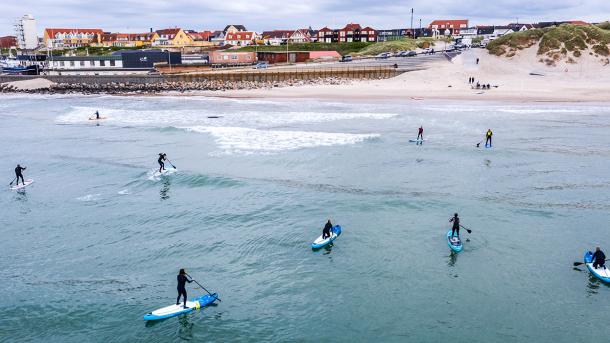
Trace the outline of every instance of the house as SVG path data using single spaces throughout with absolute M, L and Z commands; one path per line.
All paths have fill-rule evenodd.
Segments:
M 245 26 L 243 25 L 228 25 L 224 28 L 223 32 L 226 36 L 227 33 L 246 32 L 247 30 Z
M 280 30 L 266 31 L 262 33 L 262 37 L 264 44 L 271 45 L 279 45 L 289 43 L 307 43 L 313 41 L 309 29 L 299 29 L 297 30 Z
M 363 28 L 359 24 L 349 23 L 344 28 L 331 30 L 327 26 L 318 31 L 317 39 L 319 42 L 330 43 L 337 42 L 341 43 L 346 42 L 373 42 L 377 41 L 378 34 L 376 30 L 368 26 Z
M 435 20 L 431 22 L 428 26 L 428 28 L 434 30 L 435 32 L 434 36 L 443 35 L 447 36 L 450 35 L 459 35 L 461 29 L 468 29 L 468 19 L 462 19 L 460 20 Z
M 256 37 L 256 33 L 251 31 L 239 31 L 235 32 L 226 32 L 224 39 L 224 45 L 239 46 L 245 46 L 254 44 Z
M 496 26 L 492 27 L 494 28 L 492 35 L 488 38 L 493 40 L 494 39 L 503 36 L 507 34 L 513 33 L 515 32 L 511 27 L 507 26 Z
M 213 31 L 209 38 L 211 43 L 218 45 L 223 45 L 224 43 L 225 37 L 225 33 L 222 31 Z
M 525 31 L 536 28 L 534 24 L 523 24 L 515 23 L 511 23 L 506 26 L 510 28 L 515 32 L 520 32 Z
M 246 52 L 224 51 L 217 50 L 209 52 L 209 58 L 210 64 L 215 65 L 223 65 L 227 66 L 234 65 L 245 65 L 252 64 L 256 62 L 256 52 Z
M 297 63 L 315 60 L 320 61 L 338 61 L 342 56 L 336 51 L 289 51 L 287 52 L 258 52 L 257 55 L 258 61 L 264 61 L 270 64 L 291 62 L 289 63 Z
M 179 47 L 190 46 L 194 45 L 194 40 L 180 28 L 172 28 L 168 29 L 157 30 L 156 32 L 158 36 L 153 42 L 152 46 L 166 46 Z
M 43 42 L 48 48 L 52 49 L 57 48 L 61 49 L 66 48 L 77 48 L 101 43 L 101 38 L 104 32 L 100 29 L 86 29 L 70 28 L 66 29 L 58 28 L 46 28 L 44 32 Z
M 184 31 L 196 42 L 209 42 L 212 35 L 212 31 L 206 31 L 198 32 L 191 30 L 187 30 L 189 31 Z
M 101 41 L 101 45 L 105 47 L 137 47 L 152 46 L 153 42 L 159 38 L 158 34 L 155 32 L 147 32 L 145 33 L 103 33 Z
M 484 40 L 489 40 L 492 36 L 494 32 L 494 27 L 492 26 L 478 26 L 477 29 L 477 36 L 479 36 L 483 37 Z
M 0 48 L 2 49 L 15 48 L 17 45 L 17 40 L 15 36 L 7 36 L 3 37 L 0 37 Z

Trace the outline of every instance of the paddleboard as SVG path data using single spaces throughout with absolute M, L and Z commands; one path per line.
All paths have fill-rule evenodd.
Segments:
M 144 315 L 144 320 L 150 321 L 164 319 L 192 312 L 192 311 L 200 309 L 213 303 L 218 297 L 218 293 L 213 293 L 212 295 L 208 294 L 205 295 L 187 302 L 187 306 L 186 310 L 183 306 L 185 304 L 182 302 L 178 305 L 175 304 L 155 310 Z
M 463 245 L 459 236 L 452 236 L 452 230 L 447 231 L 447 241 L 449 246 L 452 250 L 456 252 L 460 252 L 462 250 L 463 246 Z
M 14 185 L 9 188 L 12 190 L 17 190 L 22 189 L 32 184 L 35 181 L 32 179 L 27 179 L 26 178 L 25 183 L 19 183 L 19 185 Z
M 414 143 L 422 143 L 426 141 L 426 139 L 410 139 L 409 142 Z
M 322 238 L 321 234 L 311 245 L 312 249 L 318 249 L 323 247 L 329 244 L 335 240 L 341 233 L 341 227 L 340 225 L 336 225 L 331 228 L 330 236 L 325 239 Z
M 177 171 L 177 169 L 170 166 L 166 166 L 165 169 L 160 172 L 159 172 L 158 168 L 154 173 L 153 176 L 158 177 L 162 175 L 166 175 L 171 174 Z
M 95 117 L 90 117 L 89 120 L 103 120 L 108 118 L 106 117 L 100 117 L 99 119 Z
M 610 271 L 607 267 L 595 269 L 592 262 L 593 257 L 593 253 L 589 251 L 585 253 L 584 257 L 584 261 L 588 269 L 594 276 L 603 281 L 607 283 L 610 283 Z

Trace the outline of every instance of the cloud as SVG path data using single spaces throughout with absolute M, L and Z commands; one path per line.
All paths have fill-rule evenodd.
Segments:
M 387 28 L 408 27 L 410 23 L 410 9 L 414 7 L 414 26 L 418 26 L 420 18 L 424 27 L 433 19 L 469 18 L 472 24 L 502 24 L 515 21 L 526 22 L 578 19 L 593 21 L 609 20 L 610 14 L 610 0 L 474 0 L 466 1 L 444 0 L 408 0 L 354 0 L 350 1 L 330 0 L 259 0 L 237 0 L 223 1 L 201 0 L 107 0 L 103 1 L 57 0 L 4 0 L 0 22 L 0 35 L 13 33 L 12 25 L 17 18 L 27 13 L 32 14 L 36 19 L 40 33 L 46 27 L 64 27 L 101 28 L 107 31 L 146 31 L 150 28 L 180 27 L 198 30 L 223 28 L 227 24 L 244 24 L 247 28 L 259 31 L 273 29 L 307 27 L 319 28 L 325 26 L 338 27 L 350 22 L 356 22 L 376 28 Z

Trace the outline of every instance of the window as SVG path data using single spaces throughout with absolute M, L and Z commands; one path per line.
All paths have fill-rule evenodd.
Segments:
M 93 61 L 89 61 L 89 63 L 90 67 L 94 67 L 95 66 L 95 62 Z
M 64 61 L 60 61 L 59 64 L 61 67 L 64 67 L 65 65 Z
M 100 66 L 105 66 L 105 60 L 100 60 Z
M 222 58 L 224 60 L 228 60 L 228 55 L 223 55 Z
M 343 37 L 344 35 L 345 37 L 345 31 L 341 31 L 340 35 Z
M 110 66 L 115 66 L 115 60 L 110 60 Z
M 232 55 L 231 58 L 233 60 L 237 60 L 238 56 L 237 58 L 237 55 Z
M 85 61 L 80 61 L 79 65 L 82 67 L 86 66 L 85 65 Z
M 70 61 L 70 66 L 73 67 L 75 66 L 75 62 L 74 61 Z

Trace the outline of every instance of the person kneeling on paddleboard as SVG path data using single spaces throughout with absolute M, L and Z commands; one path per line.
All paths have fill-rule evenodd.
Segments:
M 16 185 L 19 185 L 19 178 L 21 178 L 23 184 L 25 185 L 24 178 L 22 174 L 22 171 L 26 169 L 26 167 L 22 167 L 18 164 L 16 168 L 15 167 L 16 181 L 17 181 Z
M 423 126 L 420 126 L 419 131 L 418 129 L 418 133 L 417 140 L 421 140 L 419 139 L 423 140 Z
M 606 257 L 599 247 L 596 247 L 596 250 L 593 255 L 592 259 L 594 268 L 597 269 L 599 268 L 604 269 L 605 265 L 605 261 Z
M 455 213 L 453 218 L 452 218 L 448 221 L 453 223 L 452 230 L 452 236 L 456 236 L 456 232 L 458 237 L 459 237 L 460 221 L 459 216 L 458 218 L 458 213 Z
M 166 154 L 164 153 L 159 153 L 159 155 L 158 162 L 160 166 L 159 171 L 160 174 L 163 170 L 165 170 L 164 166 L 164 162 L 162 161 L 166 160 Z
M 331 236 L 330 231 L 331 230 L 333 226 L 329 218 L 323 229 L 322 236 L 323 239 L 325 239 Z
M 186 273 L 184 269 L 180 269 L 179 273 L 177 276 L 177 280 L 178 284 L 177 287 L 178 295 L 176 303 L 176 305 L 179 305 L 181 296 L 183 296 L 184 300 L 184 304 L 183 308 L 185 309 L 189 308 L 186 306 L 187 300 L 187 292 L 185 286 L 186 282 L 190 283 L 194 281 L 193 280 L 189 280 L 186 275 Z

